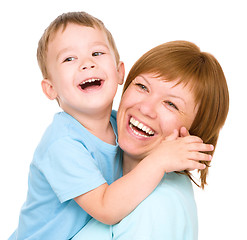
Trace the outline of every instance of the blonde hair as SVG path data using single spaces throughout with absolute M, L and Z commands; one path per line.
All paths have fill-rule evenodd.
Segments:
M 64 31 L 69 23 L 77 24 L 80 25 L 88 27 L 97 28 L 105 32 L 111 48 L 113 49 L 115 55 L 116 61 L 117 65 L 118 64 L 120 59 L 118 51 L 116 47 L 116 45 L 112 35 L 103 23 L 103 22 L 96 18 L 85 12 L 69 12 L 61 15 L 56 18 L 48 27 L 44 32 L 40 40 L 39 41 L 37 51 L 37 57 L 38 63 L 42 73 L 43 77 L 46 78 L 48 77 L 47 62 L 47 51 L 49 42 L 51 38 L 55 35 L 58 30 L 62 27 Z
M 157 77 L 161 77 L 168 81 L 179 80 L 178 84 L 189 84 L 194 95 L 196 103 L 199 107 L 195 118 L 189 131 L 191 135 L 199 136 L 204 142 L 216 146 L 220 130 L 224 124 L 228 113 L 229 105 L 229 96 L 227 84 L 222 68 L 214 56 L 205 52 L 201 52 L 199 48 L 193 43 L 185 41 L 173 41 L 158 46 L 145 53 L 134 65 L 130 71 L 124 86 L 123 93 L 127 89 L 129 85 L 138 75 L 146 73 L 152 73 L 157 75 Z M 204 162 L 207 167 L 203 170 L 199 170 L 200 174 L 200 186 L 204 189 L 209 166 L 208 162 Z M 185 172 L 193 182 L 195 182 L 192 177 L 190 172 L 186 171 Z M 210 153 L 213 154 L 214 150 Z

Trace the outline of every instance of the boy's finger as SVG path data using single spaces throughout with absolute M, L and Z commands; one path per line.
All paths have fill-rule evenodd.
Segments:
M 190 135 L 189 131 L 186 129 L 188 128 L 182 127 L 180 129 L 180 137 L 185 137 Z
M 198 170 L 202 170 L 206 168 L 206 165 L 202 163 L 196 162 L 192 162 L 191 165 L 187 170 L 192 171 L 198 169 Z
M 171 141 L 177 139 L 179 137 L 179 133 L 177 129 L 174 129 L 172 133 L 166 137 L 165 138 L 166 141 Z
M 192 154 L 191 152 L 190 158 L 191 160 L 198 161 L 211 161 L 212 159 L 212 155 L 204 153 L 197 152 L 193 152 Z
M 191 142 L 190 146 L 189 147 L 189 151 L 202 152 L 210 152 L 214 150 L 214 146 L 211 144 L 205 144 L 201 142 Z

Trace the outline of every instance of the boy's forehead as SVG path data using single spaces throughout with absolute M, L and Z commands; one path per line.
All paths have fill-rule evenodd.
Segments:
M 81 24 L 77 23 L 79 24 L 73 23 L 68 23 L 66 24 L 60 25 L 58 28 L 53 31 L 53 33 L 51 33 L 50 38 L 51 39 L 55 37 L 59 34 L 63 34 L 64 32 L 72 29 L 76 29 L 78 31 L 85 29 L 91 29 L 97 31 L 101 31 L 99 32 L 105 33 L 102 28 L 101 28 L 97 26 L 88 26 Z
M 59 26 L 58 28 L 51 33 L 48 42 L 47 46 L 47 50 L 48 50 L 48 46 L 54 41 L 59 41 L 60 43 L 65 40 L 68 39 L 72 41 L 74 40 L 76 43 L 76 38 L 69 37 L 73 34 L 74 34 L 79 37 L 82 37 L 83 39 L 90 38 L 90 36 L 92 36 L 96 38 L 100 38 L 100 41 L 96 40 L 95 41 L 107 43 L 109 46 L 109 42 L 106 34 L 104 30 L 101 28 L 97 26 L 92 27 L 83 25 L 82 24 L 68 23 L 69 24 Z
M 63 25 L 59 27 L 56 31 L 54 31 L 49 40 L 47 47 L 47 57 L 55 54 L 57 59 L 63 52 L 65 52 L 68 50 L 73 50 L 81 48 L 86 49 L 89 47 L 99 46 L 103 46 L 108 49 L 112 52 L 113 50 L 109 42 L 105 31 L 98 27 L 89 27 L 84 25 L 78 24 L 70 23 L 65 26 Z

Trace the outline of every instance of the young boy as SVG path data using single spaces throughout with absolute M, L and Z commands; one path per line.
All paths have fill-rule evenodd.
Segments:
M 101 21 L 84 12 L 75 12 L 62 15 L 55 19 L 46 30 L 40 40 L 37 53 L 38 61 L 43 75 L 42 88 L 47 97 L 52 100 L 56 99 L 64 111 L 56 114 L 52 123 L 47 129 L 36 150 L 30 168 L 27 199 L 22 208 L 18 228 L 9 239 L 71 239 L 89 220 L 91 216 L 106 224 L 113 224 L 118 222 L 132 211 L 144 198 L 150 194 L 162 178 L 165 171 L 183 170 L 189 168 L 200 168 L 204 166 L 197 162 L 185 161 L 180 165 L 180 159 L 176 159 L 176 155 L 168 157 L 174 161 L 167 162 L 168 156 L 160 160 L 160 152 L 144 159 L 133 171 L 121 178 L 121 153 L 117 143 L 116 112 L 112 111 L 112 104 L 118 85 L 123 83 L 124 75 L 124 66 L 119 57 L 113 38 Z

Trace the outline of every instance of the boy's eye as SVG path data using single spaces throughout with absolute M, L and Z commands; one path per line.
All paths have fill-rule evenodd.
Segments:
M 164 102 L 169 105 L 169 106 L 175 108 L 173 109 L 179 110 L 177 106 L 173 103 L 169 101 Z
M 65 59 L 64 62 L 69 62 L 75 60 L 75 57 L 69 57 Z
M 92 56 L 99 56 L 105 54 L 102 52 L 94 52 L 93 51 Z

